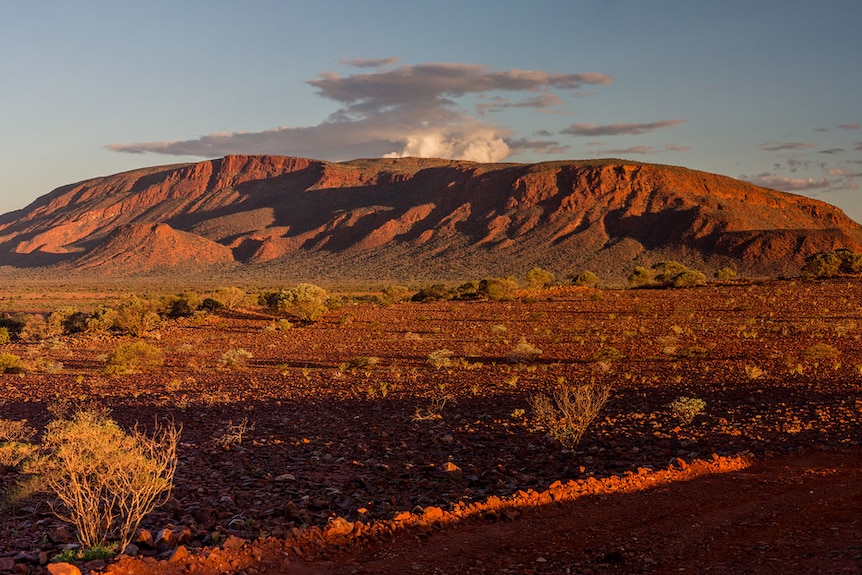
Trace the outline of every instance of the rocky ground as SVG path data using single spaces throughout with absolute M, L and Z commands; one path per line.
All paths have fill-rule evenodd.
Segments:
M 138 557 L 83 565 L 82 569 L 119 572 L 418 573 L 782 573 L 791 559 L 797 573 L 852 573 L 862 571 L 862 451 L 862 281 L 843 279 L 818 282 L 773 281 L 677 290 L 605 290 L 558 288 L 509 301 L 345 305 L 312 324 L 279 330 L 274 317 L 254 307 L 165 322 L 148 340 L 165 353 L 166 366 L 142 374 L 103 376 L 104 356 L 126 337 L 84 333 L 46 341 L 6 344 L 2 350 L 25 357 L 31 371 L 0 375 L 0 418 L 21 420 L 41 430 L 59 408 L 85 404 L 107 407 L 120 424 L 146 428 L 169 417 L 183 426 L 174 494 L 169 503 L 149 516 L 132 550 Z M 39 574 L 49 559 L 74 540 L 73 531 L 52 515 L 47 496 L 39 493 L 4 510 L 0 534 L 0 569 Z M 550 439 L 533 416 L 530 399 L 561 384 L 611 385 L 610 399 L 579 445 L 569 451 Z M 679 396 L 703 399 L 703 411 L 687 424 L 667 406 Z M 521 340 L 542 351 L 535 360 L 512 364 L 509 356 Z M 244 365 L 229 365 L 223 355 L 244 356 L 233 349 L 250 353 Z M 6 488 L 18 479 L 15 469 L 4 469 L 0 479 Z M 447 366 L 428 359 L 452 354 Z

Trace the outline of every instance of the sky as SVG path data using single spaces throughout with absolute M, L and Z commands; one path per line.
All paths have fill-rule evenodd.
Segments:
M 834 204 L 862 223 L 862 33 L 862 2 L 851 0 L 534 0 L 528 1 L 444 0 L 416 4 L 402 0 L 146 0 L 0 0 L 0 213 L 20 209 L 59 186 L 141 167 L 189 162 L 235 154 L 283 154 L 337 161 L 357 158 L 411 156 L 521 162 L 612 157 L 698 169 L 812 197 Z

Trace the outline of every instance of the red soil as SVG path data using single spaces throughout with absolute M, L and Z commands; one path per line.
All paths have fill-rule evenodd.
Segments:
M 526 301 L 344 306 L 315 324 L 272 331 L 273 317 L 256 308 L 167 322 L 151 341 L 166 353 L 166 366 L 148 373 L 118 377 L 101 376 L 102 356 L 121 342 L 120 336 L 86 334 L 39 342 L 9 344 L 2 350 L 26 357 L 35 371 L 2 377 L 0 418 L 25 419 L 40 430 L 51 417 L 47 408 L 61 400 L 105 405 L 124 426 L 169 415 L 184 426 L 174 499 L 146 519 L 136 558 L 84 566 L 121 573 L 681 573 L 858 573 L 862 568 L 862 345 L 862 281 L 845 279 L 815 283 L 779 282 L 670 291 L 562 289 L 535 295 Z M 531 417 L 529 398 L 552 388 L 560 380 L 613 384 L 611 400 L 575 450 L 569 452 L 547 438 Z M 45 561 L 73 538 L 38 495 L 7 511 L 0 529 L 0 563 L 21 572 L 42 573 Z M 705 410 L 686 425 L 668 410 L 668 402 L 681 395 L 704 399 Z M 505 362 L 506 355 L 522 337 L 544 351 L 536 363 L 519 366 Z M 220 354 L 239 347 L 254 355 L 241 371 L 219 368 Z M 247 418 L 250 428 L 239 445 L 219 445 L 228 425 Z M 437 370 L 426 362 L 429 352 L 446 348 L 465 361 Z M 437 418 L 417 418 L 443 396 L 451 396 Z M 377 357 L 377 365 L 350 369 L 349 363 L 361 356 Z M 18 476 L 14 469 L 3 470 L 0 480 L 7 488 Z M 44 372 L 56 360 L 64 363 L 58 374 Z

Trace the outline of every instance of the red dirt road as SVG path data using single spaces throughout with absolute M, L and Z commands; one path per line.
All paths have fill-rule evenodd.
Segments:
M 862 452 L 857 450 L 835 453 L 814 453 L 799 457 L 763 462 L 739 471 L 705 475 L 633 493 L 588 497 L 563 504 L 526 510 L 517 521 L 468 525 L 436 532 L 425 538 L 401 538 L 388 545 L 375 546 L 342 556 L 332 564 L 309 565 L 286 573 L 436 574 L 499 573 L 831 573 L 862 573 Z

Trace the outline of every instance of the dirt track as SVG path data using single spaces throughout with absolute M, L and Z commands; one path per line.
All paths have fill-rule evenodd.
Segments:
M 565 504 L 529 509 L 516 521 L 466 526 L 445 530 L 418 540 L 406 538 L 343 556 L 336 565 L 314 564 L 315 570 L 299 570 L 295 573 L 333 574 L 350 572 L 371 574 L 426 573 L 444 574 L 547 573 L 832 573 L 862 573 L 862 452 L 855 450 L 836 453 L 819 453 L 756 464 L 741 471 L 705 475 L 634 493 L 588 497 Z

